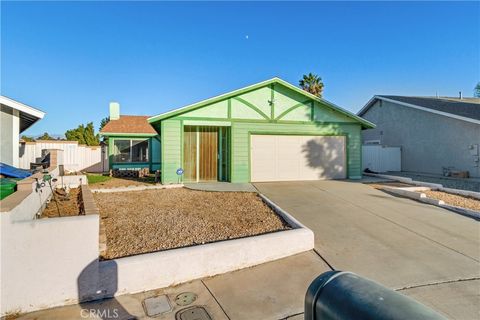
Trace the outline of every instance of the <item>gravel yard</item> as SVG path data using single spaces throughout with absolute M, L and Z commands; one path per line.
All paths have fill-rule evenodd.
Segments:
M 187 246 L 202 244 L 222 240 L 244 237 L 282 230 L 289 228 L 284 221 L 269 208 L 256 193 L 234 192 L 209 192 L 189 190 L 184 188 L 138 191 L 118 193 L 94 193 L 97 205 L 102 213 L 108 215 L 103 220 L 105 227 L 107 239 L 107 250 L 104 258 L 108 259 Z
M 461 207 L 473 210 L 480 211 L 480 200 L 468 197 L 448 193 L 439 191 L 435 191 L 429 190 L 431 191 L 422 191 L 422 193 L 425 193 L 428 198 L 434 198 L 432 199 L 443 200 L 447 204 L 454 206 Z

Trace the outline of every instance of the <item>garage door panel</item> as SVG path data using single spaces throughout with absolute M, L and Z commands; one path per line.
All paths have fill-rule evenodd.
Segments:
M 271 142 L 272 142 L 269 136 L 255 136 L 255 139 L 251 138 L 251 149 L 255 151 L 255 166 L 251 166 L 251 177 L 255 177 L 259 181 L 266 181 L 270 176 L 275 176 L 275 166 L 270 162 L 274 160 L 274 145 L 272 150 Z
M 282 181 L 297 180 L 300 173 L 300 163 L 298 160 L 300 149 L 301 137 L 297 136 L 285 136 L 281 139 L 273 139 L 275 144 L 275 153 L 271 154 L 275 162 L 274 166 L 276 171 L 276 180 Z
M 283 135 L 251 135 L 251 182 L 268 181 L 283 181 L 306 180 L 335 179 L 346 178 L 346 160 L 345 137 L 341 136 L 305 136 Z
M 323 136 L 319 137 L 303 137 L 302 145 L 303 145 L 305 157 L 305 161 L 303 166 L 301 166 L 301 177 L 304 179 L 310 179 L 316 176 L 316 179 L 340 179 L 346 177 L 346 172 L 345 139 L 343 136 Z

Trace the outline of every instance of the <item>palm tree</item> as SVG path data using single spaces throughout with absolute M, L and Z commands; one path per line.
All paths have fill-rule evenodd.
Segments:
M 299 86 L 304 90 L 318 97 L 322 97 L 322 94 L 324 86 L 321 77 L 318 76 L 311 73 L 307 74 L 309 75 L 303 75 L 303 77 L 299 82 Z

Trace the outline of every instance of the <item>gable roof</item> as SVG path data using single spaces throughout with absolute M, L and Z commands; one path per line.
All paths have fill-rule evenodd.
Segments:
M 165 112 L 155 116 L 148 118 L 148 122 L 151 123 L 163 120 L 180 114 L 200 108 L 213 103 L 227 99 L 231 97 L 239 95 L 243 93 L 263 87 L 273 84 L 280 84 L 315 101 L 323 104 L 361 123 L 364 128 L 375 128 L 374 124 L 326 100 L 318 97 L 295 86 L 279 78 L 275 77 L 274 78 L 267 80 L 235 90 L 192 104 Z
M 20 133 L 26 130 L 36 122 L 44 117 L 45 112 L 14 100 L 5 96 L 0 95 L 0 104 L 5 107 L 10 108 L 10 110 L 14 109 L 19 111 L 20 125 Z
M 433 97 L 398 96 L 390 95 L 375 95 L 356 115 L 363 116 L 375 102 L 379 100 L 396 103 L 396 104 L 446 116 L 466 121 L 480 124 L 480 98 L 467 98 Z
M 149 135 L 157 135 L 157 133 L 147 120 L 149 116 L 120 115 L 120 118 L 117 120 L 111 120 L 104 126 L 100 132 L 101 135 L 105 135 L 126 134 Z

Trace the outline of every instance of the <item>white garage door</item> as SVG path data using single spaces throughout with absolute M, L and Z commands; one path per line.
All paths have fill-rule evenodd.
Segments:
M 327 179 L 339 179 L 346 178 L 346 163 L 345 140 L 345 136 L 309 136 L 275 135 L 251 135 L 251 182 L 272 181 L 316 180 Z

